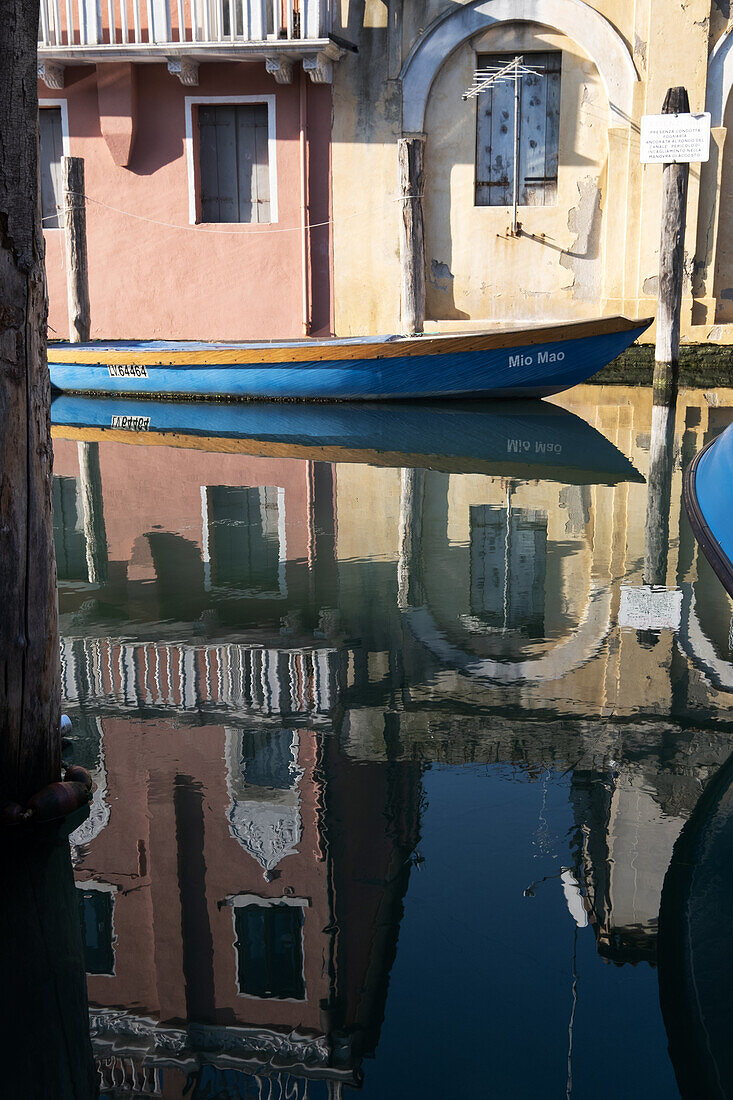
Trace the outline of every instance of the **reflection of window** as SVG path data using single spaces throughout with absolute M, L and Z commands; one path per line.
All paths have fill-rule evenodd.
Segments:
M 90 889 L 78 887 L 79 897 L 79 908 L 85 952 L 85 968 L 87 973 L 112 975 L 114 971 L 113 930 L 112 923 L 113 896 L 110 891 L 96 888 Z
M 271 221 L 269 152 L 268 141 L 268 103 L 214 104 L 200 104 L 198 108 L 200 190 L 200 214 L 202 222 L 229 222 L 266 223 Z
M 303 771 L 297 766 L 298 739 L 293 730 L 283 729 L 277 731 L 265 730 L 242 730 L 242 774 L 247 784 L 251 786 L 281 790 L 289 790 L 295 786 Z
M 227 816 L 231 833 L 251 856 L 258 861 L 267 877 L 283 859 L 297 852 L 302 833 L 299 786 L 304 770 L 298 765 L 299 736 L 296 730 L 263 731 L 243 730 L 228 730 L 226 741 L 227 784 L 230 800 Z
M 39 111 L 39 144 L 41 199 L 43 223 L 43 229 L 60 228 L 64 225 L 61 171 L 61 161 L 63 154 L 62 119 L 60 107 L 41 107 Z
M 272 595 L 280 595 L 283 587 L 284 533 L 281 492 L 277 487 L 251 487 L 210 486 L 202 489 L 204 520 L 204 556 L 208 585 Z
M 53 476 L 53 528 L 58 580 L 88 580 L 88 573 L 82 511 L 79 502 L 78 479 L 71 477 Z
M 537 72 L 520 80 L 519 133 L 519 204 L 523 206 L 554 205 L 557 200 L 561 51 L 523 54 L 525 64 Z M 475 205 L 508 206 L 513 203 L 513 185 L 516 154 L 514 125 L 515 96 L 513 79 L 498 83 L 477 97 L 476 180 Z M 513 54 L 478 55 L 478 68 L 501 66 L 513 60 Z
M 305 996 L 302 944 L 303 912 L 301 906 L 282 903 L 269 905 L 255 904 L 235 907 L 234 912 L 238 966 L 238 977 L 240 992 L 254 997 L 303 1000 Z
M 547 516 L 545 512 L 487 505 L 470 507 L 471 612 L 493 626 L 517 629 L 537 638 L 544 634 L 544 611 L 547 544 Z

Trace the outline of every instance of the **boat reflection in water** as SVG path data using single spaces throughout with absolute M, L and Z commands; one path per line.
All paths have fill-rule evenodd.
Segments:
M 733 871 L 729 857 L 733 846 L 733 756 L 709 783 L 675 845 L 673 857 L 665 879 L 659 920 L 659 979 L 661 1004 L 670 1041 L 670 1051 L 680 1089 L 685 1100 L 701 1097 L 725 1100 L 733 1094 L 733 1049 L 729 1038 L 733 1016 L 733 955 L 731 951 L 731 911 L 733 904 Z
M 273 402 L 226 404 L 211 402 L 167 402 L 60 395 L 52 404 L 52 422 L 59 429 L 81 428 L 85 440 L 123 438 L 131 442 L 130 433 L 144 434 L 147 446 L 155 442 L 198 449 L 274 457 L 292 457 L 330 462 L 364 462 L 384 466 L 428 466 L 432 469 L 506 475 L 515 463 L 525 475 L 602 484 L 643 479 L 624 455 L 586 421 L 557 406 L 536 400 L 450 402 L 417 404 L 337 403 L 305 406 L 293 403 Z M 128 436 L 115 436 L 114 432 L 127 432 Z
M 474 1094 L 487 1084 L 478 1051 L 492 1031 L 497 1096 L 511 1079 L 517 1095 L 537 1095 L 571 1064 L 579 1094 L 588 1093 L 594 1060 L 587 1043 L 566 1049 L 570 988 L 558 980 L 553 953 L 566 951 L 568 927 L 594 949 L 584 968 L 582 997 L 593 1001 L 621 1050 L 640 1042 L 664 1060 L 663 1027 L 644 1008 L 656 994 L 642 967 L 633 972 L 637 1017 L 620 998 L 617 1007 L 591 963 L 655 961 L 660 887 L 676 839 L 705 782 L 733 748 L 733 682 L 715 582 L 679 517 L 679 469 L 675 466 L 668 585 L 683 591 L 678 623 L 634 628 L 619 621 L 620 583 L 640 586 L 644 562 L 645 464 L 650 408 L 643 391 L 594 390 L 570 394 L 574 412 L 540 404 L 462 409 L 149 405 L 63 398 L 54 403 L 56 536 L 65 705 L 75 724 L 74 757 L 93 770 L 97 786 L 89 820 L 70 838 L 86 944 L 92 1040 L 105 1095 L 220 1097 L 338 1096 L 347 1085 L 383 1096 Z M 529 1007 L 538 987 L 560 1029 L 517 1083 Z M 698 397 L 683 414 L 682 453 L 696 448 L 718 413 Z M 475 805 L 432 819 L 447 783 L 483 783 Z M 659 1062 L 639 1085 L 644 1096 L 669 1095 L 671 1075 Z M 503 804 L 519 824 L 480 832 L 478 821 Z M 445 879 L 437 875 L 436 831 L 450 859 Z M 474 972 L 491 974 L 492 999 L 484 996 Z M 425 874 L 416 874 L 424 846 L 433 853 Z M 395 1036 L 413 1028 L 409 1057 Z M 506 951 L 520 930 L 530 949 Z M 525 885 L 546 875 L 549 883 L 522 895 Z M 467 1053 L 457 1070 L 454 1052 L 458 1041 Z M 414 947 L 423 915 L 427 939 Z

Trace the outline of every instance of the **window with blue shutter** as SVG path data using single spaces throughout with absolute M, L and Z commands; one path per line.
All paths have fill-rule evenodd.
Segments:
M 200 105 L 198 109 L 200 204 L 200 219 L 204 222 L 268 223 L 271 219 L 267 104 Z
M 40 107 L 39 112 L 39 150 L 42 217 L 44 229 L 63 228 L 64 222 L 61 170 L 61 162 L 63 151 L 62 116 L 60 107 Z
M 557 201 L 561 63 L 561 51 L 522 54 L 524 63 L 535 72 L 520 79 L 519 113 L 519 174 L 518 201 L 520 206 L 554 205 Z M 514 125 L 515 93 L 513 79 L 497 83 L 477 97 L 476 181 L 475 202 L 477 206 L 512 206 L 516 154 Z M 484 54 L 477 57 L 477 68 L 496 67 L 512 62 L 514 54 Z

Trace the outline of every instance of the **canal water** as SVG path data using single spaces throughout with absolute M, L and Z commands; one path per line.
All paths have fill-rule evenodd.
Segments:
M 644 388 L 580 387 L 549 403 L 407 407 L 190 406 L 63 398 L 54 403 L 54 493 L 64 707 L 74 726 L 68 758 L 91 769 L 96 785 L 90 816 L 71 836 L 71 853 L 84 938 L 92 1045 L 103 1096 L 200 1100 L 331 1098 L 486 1098 L 676 1098 L 681 1052 L 668 1040 L 657 966 L 660 897 L 675 843 L 708 781 L 733 752 L 731 603 L 697 547 L 681 506 L 681 470 L 733 417 L 733 392 L 682 391 L 678 407 L 670 502 L 650 512 L 668 526 L 665 559 L 651 577 L 644 547 L 652 396 Z

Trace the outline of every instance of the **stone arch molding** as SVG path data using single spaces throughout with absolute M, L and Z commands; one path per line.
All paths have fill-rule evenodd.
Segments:
M 723 127 L 726 106 L 733 82 L 733 28 L 727 31 L 717 42 L 709 58 L 706 100 L 706 109 L 711 115 L 711 127 Z
M 609 102 L 609 126 L 628 126 L 632 114 L 633 90 L 639 78 L 631 55 L 621 36 L 603 16 L 581 0 L 473 0 L 438 17 L 409 53 L 400 75 L 403 92 L 403 133 L 423 133 L 428 96 L 435 77 L 449 55 L 466 40 L 500 22 L 529 22 L 538 23 L 559 31 L 579 44 L 595 64 L 603 81 Z

